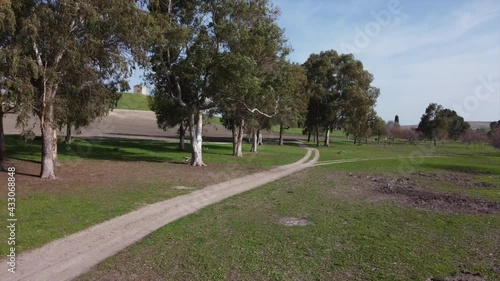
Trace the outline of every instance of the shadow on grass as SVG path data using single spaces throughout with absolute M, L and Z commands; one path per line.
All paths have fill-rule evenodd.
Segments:
M 76 139 L 70 146 L 63 143 L 58 143 L 58 156 L 61 161 L 80 159 L 109 160 L 126 161 L 165 162 L 178 162 L 185 157 L 190 155 L 190 151 L 178 151 L 178 143 L 170 143 L 162 141 L 147 140 L 141 140 L 81 139 Z M 40 163 L 42 141 L 36 140 L 26 142 L 18 136 L 7 136 L 6 141 L 7 157 L 11 159 Z M 212 147 L 212 151 L 217 151 L 217 147 Z

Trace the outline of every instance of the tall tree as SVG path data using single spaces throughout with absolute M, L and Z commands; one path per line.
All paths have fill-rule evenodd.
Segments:
M 419 124 L 418 129 L 422 134 L 436 145 L 437 140 L 442 140 L 448 138 L 457 139 L 470 128 L 470 124 L 468 123 L 454 111 L 449 109 L 443 108 L 442 106 L 432 102 L 426 109 L 425 113 L 422 116 Z
M 135 1 L 121 0 L 102 1 L 94 0 L 53 0 L 49 1 L 35 0 L 21 1 L 15 10 L 17 26 L 14 42 L 28 64 L 32 64 L 34 68 L 30 78 L 35 91 L 32 110 L 39 118 L 43 141 L 42 150 L 42 156 L 41 177 L 47 179 L 55 179 L 54 164 L 54 157 L 57 120 L 55 107 L 60 95 L 63 83 L 73 75 L 72 71 L 81 67 L 92 72 L 99 77 L 99 81 L 122 81 L 129 73 L 129 65 L 134 61 L 141 61 L 144 30 L 146 15 L 142 10 L 137 7 Z
M 17 35 L 19 27 L 18 19 L 27 13 L 25 5 L 22 1 L 16 1 L 12 4 L 11 1 L 2 1 L 0 4 L 0 104 L 0 170 L 4 170 L 5 166 L 6 155 L 4 131 L 3 120 L 5 114 L 14 113 L 18 113 L 17 125 L 22 125 L 31 112 L 33 89 L 30 78 L 34 75 L 32 66 L 30 62 L 21 51 L 21 47 L 18 41 L 20 40 Z
M 297 64 L 291 64 L 287 62 L 284 62 L 277 71 L 276 76 L 275 87 L 280 92 L 279 97 L 280 97 L 279 104 L 278 113 L 273 120 L 279 125 L 279 145 L 284 145 L 284 129 L 290 127 L 298 127 L 306 113 L 309 96 L 307 90 L 306 92 L 307 79 L 304 68 Z
M 279 68 L 279 64 L 289 52 L 283 31 L 277 24 L 279 11 L 266 0 L 249 1 L 245 0 L 225 1 L 231 11 L 231 16 L 224 17 L 219 30 L 227 40 L 227 45 L 220 53 L 220 57 L 214 83 L 215 87 L 214 91 L 217 95 L 217 99 L 221 101 L 220 110 L 226 119 L 232 118 L 233 142 L 234 156 L 242 156 L 242 135 L 245 125 L 245 121 L 250 118 L 271 117 L 275 116 L 280 105 L 280 90 L 276 85 L 274 75 Z
M 309 115 L 316 120 L 308 120 L 309 124 L 315 122 L 316 132 L 319 135 L 319 127 L 324 128 L 325 134 L 324 146 L 329 146 L 330 140 L 330 131 L 337 128 L 343 128 L 349 133 L 354 135 L 356 140 L 358 136 L 364 135 L 369 126 L 369 115 L 372 111 L 376 101 L 380 93 L 379 89 L 372 86 L 373 77 L 368 71 L 364 70 L 362 63 L 354 58 L 351 54 L 346 55 L 344 54 L 340 55 L 335 51 L 332 50 L 311 55 L 304 65 L 307 73 L 308 81 L 308 87 L 315 93 L 313 101 L 314 110 L 320 110 Z
M 396 115 L 394 121 L 395 126 L 400 126 L 400 122 L 399 115 Z

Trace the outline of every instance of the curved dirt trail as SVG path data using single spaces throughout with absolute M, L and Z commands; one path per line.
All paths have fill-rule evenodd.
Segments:
M 143 208 L 94 226 L 83 231 L 52 242 L 40 248 L 19 256 L 17 260 L 16 274 L 8 273 L 6 266 L 6 260 L 1 261 L 2 267 L 0 274 L 0 280 L 53 281 L 70 280 L 80 275 L 107 258 L 142 239 L 149 234 L 167 224 L 217 202 L 292 174 L 315 165 L 319 158 L 319 150 L 308 148 L 306 156 L 297 162 L 240 178 L 213 185 L 186 195 L 149 205 Z

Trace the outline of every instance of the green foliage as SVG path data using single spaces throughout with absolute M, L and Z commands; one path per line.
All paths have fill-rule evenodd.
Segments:
M 470 124 L 464 121 L 464 119 L 452 110 L 443 108 L 442 106 L 434 103 L 431 103 L 427 108 L 421 119 L 421 122 L 419 123 L 418 130 L 423 133 L 426 138 L 434 141 L 448 138 L 456 140 L 470 128 Z
M 370 120 L 374 115 L 373 109 L 377 99 L 380 94 L 380 90 L 372 86 L 373 76 L 363 68 L 363 64 L 352 55 L 339 55 L 336 51 L 333 50 L 311 55 L 304 65 L 307 73 L 309 90 L 312 92 L 313 96 L 309 102 L 309 110 L 306 123 L 309 130 L 321 127 L 330 130 L 337 128 L 343 128 L 348 133 L 352 135 L 356 138 L 363 136 L 368 129 Z

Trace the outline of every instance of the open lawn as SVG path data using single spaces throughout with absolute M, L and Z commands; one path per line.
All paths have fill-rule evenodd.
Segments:
M 267 145 L 260 147 L 261 152 L 257 154 L 246 153 L 244 158 L 231 157 L 232 145 L 206 144 L 204 151 L 204 160 L 210 166 L 203 168 L 193 168 L 185 164 L 185 158 L 190 156 L 190 151 L 178 152 L 176 143 L 160 141 L 136 140 L 76 140 L 70 147 L 59 143 L 59 159 L 63 166 L 56 168 L 57 180 L 49 181 L 38 179 L 41 141 L 25 142 L 14 136 L 7 137 L 8 164 L 15 167 L 17 171 L 17 195 L 18 207 L 17 212 L 19 230 L 17 251 L 20 253 L 40 246 L 46 243 L 149 204 L 187 193 L 202 187 L 296 161 L 304 156 L 305 150 L 294 145 L 282 147 Z M 2 256 L 6 253 L 7 244 L 3 243 L 0 248 Z M 0 217 L 7 217 L 6 208 L 1 208 Z M 6 228 L 2 228 L 0 233 L 4 238 L 7 234 Z M 6 192 L 2 192 L 0 199 L 5 202 Z M 5 183 L 6 174 L 2 173 L 1 178 Z M 244 150 L 249 151 L 250 147 L 245 145 Z
M 148 97 L 144 95 L 135 93 L 120 93 L 120 98 L 117 105 L 117 109 L 139 110 L 149 111 L 150 110 L 148 101 Z
M 331 148 L 321 148 L 322 164 L 333 163 L 310 169 L 206 208 L 167 226 L 104 262 L 85 275 L 80 280 L 424 280 L 431 278 L 438 280 L 451 276 L 463 278 L 451 280 L 500 280 L 500 167 L 500 152 L 489 149 L 466 149 L 461 145 L 450 143 L 435 148 L 422 144 L 417 146 L 402 144 L 388 146 L 374 144 L 357 146 L 344 142 L 337 143 Z M 341 160 L 389 158 L 393 159 L 340 163 Z M 440 157 L 422 159 L 419 155 Z

